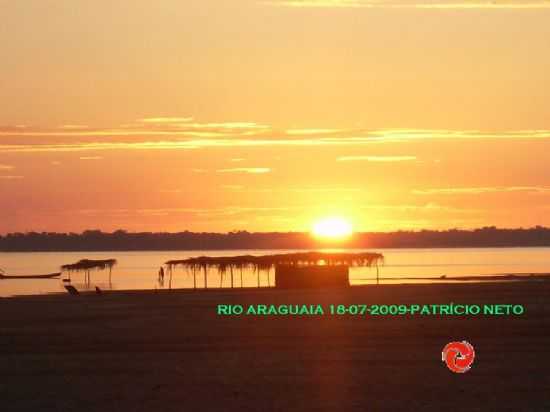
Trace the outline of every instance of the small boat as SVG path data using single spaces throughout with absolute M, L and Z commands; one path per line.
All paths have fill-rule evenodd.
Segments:
M 4 273 L 0 272 L 0 279 L 50 279 L 59 277 L 62 273 L 55 273 L 39 275 L 5 275 Z

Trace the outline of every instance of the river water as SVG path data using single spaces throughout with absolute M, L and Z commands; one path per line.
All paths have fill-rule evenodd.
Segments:
M 439 248 L 435 249 L 375 249 L 385 256 L 385 263 L 380 269 L 381 283 L 394 283 L 431 282 L 443 275 L 450 276 L 485 275 L 515 273 L 550 273 L 550 248 Z M 215 256 L 229 256 L 243 254 L 265 254 L 291 252 L 282 250 L 240 251 L 231 251 L 179 251 L 85 252 L 66 252 L 0 253 L 0 267 L 9 275 L 30 275 L 57 272 L 62 264 L 72 263 L 84 258 L 93 259 L 107 259 L 114 258 L 118 260 L 109 283 L 108 271 L 92 272 L 89 286 L 84 283 L 84 274 L 72 274 L 72 284 L 79 289 L 94 288 L 97 284 L 101 289 L 126 290 L 168 288 L 168 275 L 163 285 L 159 284 L 157 275 L 159 267 L 168 260 L 204 255 Z M 9 280 L 0 280 L 0 296 L 5 296 L 52 293 L 64 291 L 63 286 L 61 279 Z M 372 284 L 376 276 L 376 268 L 351 268 L 350 273 L 351 284 Z M 193 276 L 178 268 L 173 273 L 172 288 L 193 288 Z M 208 287 L 232 287 L 228 274 L 222 280 L 216 271 L 208 273 Z M 255 287 L 258 283 L 257 274 L 245 271 L 242 280 L 244 287 Z M 274 284 L 273 273 L 269 276 L 261 272 L 259 281 L 262 287 Z M 435 279 L 415 280 L 383 280 L 389 278 L 424 277 Z M 234 286 L 241 287 L 240 273 L 235 275 Z M 197 276 L 197 287 L 204 287 L 204 280 L 202 276 Z

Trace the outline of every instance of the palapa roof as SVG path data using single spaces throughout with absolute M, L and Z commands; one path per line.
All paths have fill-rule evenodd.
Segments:
M 82 259 L 75 263 L 71 264 L 66 264 L 61 266 L 61 270 L 66 271 L 86 271 L 95 269 L 98 270 L 103 270 L 107 268 L 111 269 L 111 268 L 117 264 L 117 259 L 96 260 L 86 259 Z
M 188 269 L 199 269 L 216 268 L 220 273 L 224 273 L 229 269 L 249 269 L 266 271 L 278 265 L 306 266 L 317 265 L 325 265 L 336 266 L 338 265 L 371 267 L 383 262 L 383 254 L 370 252 L 354 253 L 305 252 L 299 253 L 276 254 L 259 256 L 247 255 L 228 257 L 212 257 L 204 256 L 179 260 L 171 260 L 164 263 L 170 268 L 179 266 Z

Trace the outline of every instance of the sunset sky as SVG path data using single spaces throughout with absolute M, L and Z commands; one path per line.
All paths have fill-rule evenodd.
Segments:
M 0 0 L 0 232 L 27 231 L 80 231 L 86 229 L 145 231 L 304 231 L 322 217 L 341 216 L 351 221 L 356 231 L 469 228 L 491 225 L 506 227 L 550 225 L 550 0 L 320 0 L 296 1 L 274 0 L 112 0 Z

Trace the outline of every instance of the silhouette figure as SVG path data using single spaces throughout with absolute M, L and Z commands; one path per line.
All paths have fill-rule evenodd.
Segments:
M 158 273 L 158 282 L 161 287 L 165 286 L 164 285 L 164 277 L 165 273 L 164 272 L 164 268 L 161 266 Z
M 80 294 L 76 288 L 74 286 L 70 285 L 66 285 L 65 288 L 69 293 L 71 295 L 78 295 Z

